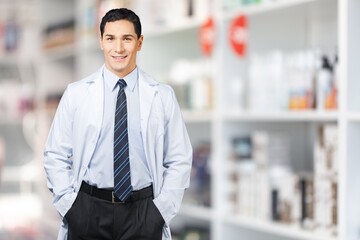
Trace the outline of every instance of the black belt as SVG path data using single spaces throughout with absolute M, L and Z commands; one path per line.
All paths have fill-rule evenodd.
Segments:
M 98 188 L 90 185 L 83 181 L 81 186 L 80 191 L 84 192 L 90 195 L 110 202 L 115 203 L 125 204 L 127 203 L 136 201 L 150 197 L 153 197 L 153 193 L 152 184 L 148 187 L 141 189 L 142 190 L 133 191 L 128 199 L 124 201 L 122 201 L 116 197 L 114 191 L 112 190 Z

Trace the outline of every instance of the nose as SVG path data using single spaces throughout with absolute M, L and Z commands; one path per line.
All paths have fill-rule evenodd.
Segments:
M 124 48 L 123 43 L 123 41 L 119 39 L 116 41 L 116 51 L 118 52 L 122 52 Z

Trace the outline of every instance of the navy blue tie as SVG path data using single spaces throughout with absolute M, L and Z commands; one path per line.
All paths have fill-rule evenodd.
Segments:
M 127 115 L 127 102 L 125 92 L 126 82 L 122 79 L 118 80 L 119 90 L 117 98 L 116 107 L 114 129 L 114 190 L 115 194 L 121 201 L 125 201 L 129 197 L 132 190 L 130 172 L 129 151 L 128 138 Z

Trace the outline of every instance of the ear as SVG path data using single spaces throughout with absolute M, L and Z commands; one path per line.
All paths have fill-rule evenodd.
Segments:
M 138 44 L 137 51 L 140 51 L 142 47 L 144 37 L 142 36 L 144 35 L 141 35 L 138 40 Z

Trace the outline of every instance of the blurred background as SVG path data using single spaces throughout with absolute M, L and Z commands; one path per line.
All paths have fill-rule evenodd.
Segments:
M 191 186 L 186 192 L 180 213 L 171 223 L 174 240 L 233 240 L 237 239 L 258 240 L 360 240 L 360 191 L 359 184 L 360 156 L 360 70 L 358 66 L 360 59 L 360 1 L 354 0 L 100 0 L 0 0 L 0 240 L 43 240 L 56 239 L 60 218 L 52 204 L 52 197 L 46 186 L 46 179 L 43 168 L 43 151 L 48 131 L 58 103 L 67 85 L 93 72 L 103 64 L 103 57 L 98 44 L 100 19 L 110 8 L 127 7 L 135 11 L 142 19 L 144 39 L 143 49 L 138 54 L 138 66 L 160 81 L 170 84 L 175 90 L 191 139 L 194 150 Z

